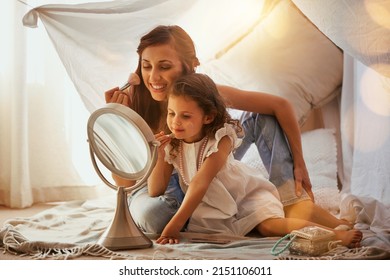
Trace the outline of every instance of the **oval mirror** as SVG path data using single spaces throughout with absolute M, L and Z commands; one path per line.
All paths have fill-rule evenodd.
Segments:
M 155 149 L 158 145 L 151 130 L 144 120 L 135 112 L 129 108 L 120 104 L 109 103 L 103 108 L 99 109 L 92 113 L 88 121 L 88 135 L 91 151 L 91 156 L 95 155 L 104 166 L 112 172 L 123 178 L 136 181 L 140 180 L 145 181 L 155 163 Z M 111 184 L 106 178 L 102 178 L 107 185 L 116 189 L 118 187 Z M 96 170 L 101 177 L 101 170 Z M 139 187 L 140 183 L 139 181 L 136 186 Z M 133 185 L 132 189 L 136 188 Z
M 98 243 L 109 249 L 114 250 L 140 248 L 146 248 L 152 245 L 152 241 L 142 233 L 135 224 L 129 211 L 127 196 L 130 192 L 135 191 L 144 186 L 146 181 L 156 162 L 158 142 L 155 138 L 150 128 L 144 120 L 134 111 L 123 105 L 114 103 L 110 103 L 104 107 L 93 112 L 88 120 L 87 131 L 91 157 L 95 170 L 103 181 L 110 187 L 117 190 L 117 204 L 113 220 L 111 224 L 99 239 Z M 99 167 L 95 156 L 108 170 L 117 175 L 134 183 L 132 186 L 117 186 L 113 184 L 104 176 Z
M 107 113 L 97 117 L 94 123 L 93 128 L 94 142 L 97 146 L 95 151 L 99 158 L 104 164 L 108 168 L 113 172 L 118 173 L 124 173 L 126 177 L 140 177 L 136 175 L 142 173 L 150 159 L 150 150 L 148 149 L 146 141 L 141 133 L 136 126 L 133 125 L 121 116 L 111 113 Z

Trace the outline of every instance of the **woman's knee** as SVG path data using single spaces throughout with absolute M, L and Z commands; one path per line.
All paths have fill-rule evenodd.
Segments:
M 132 198 L 129 205 L 130 211 L 134 221 L 141 230 L 148 233 L 153 233 L 157 234 L 161 233 L 164 228 L 169 221 L 173 216 L 177 210 L 178 206 L 175 202 L 168 201 L 163 197 L 150 197 L 146 192 L 138 195 Z

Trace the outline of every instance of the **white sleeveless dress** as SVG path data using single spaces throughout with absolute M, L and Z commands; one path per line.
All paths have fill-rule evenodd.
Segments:
M 277 188 L 255 169 L 235 159 L 231 152 L 226 163 L 212 181 L 205 195 L 191 217 L 186 230 L 193 232 L 206 233 L 219 233 L 243 236 L 247 234 L 260 223 L 269 218 L 280 218 L 284 217 L 284 213 L 282 204 L 279 199 Z M 197 171 L 197 162 L 199 151 L 204 140 L 194 143 L 187 143 L 183 142 L 182 148 L 183 168 L 185 179 L 189 183 Z M 216 132 L 215 138 L 210 138 L 205 148 L 202 161 L 213 153 L 218 150 L 218 144 L 221 138 L 227 135 L 231 140 L 234 148 L 237 148 L 241 142 L 234 129 L 230 124 L 225 124 L 225 126 Z M 169 144 L 166 148 L 166 156 L 165 160 L 169 163 L 174 165 L 175 169 L 180 173 L 179 156 L 174 157 L 168 154 L 172 148 Z M 179 175 L 181 188 L 185 194 L 188 187 Z

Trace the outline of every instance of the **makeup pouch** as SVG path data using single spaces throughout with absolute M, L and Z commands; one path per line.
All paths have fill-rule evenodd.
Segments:
M 318 256 L 323 254 L 330 250 L 336 242 L 334 242 L 335 235 L 332 231 L 322 228 L 315 226 L 310 226 L 297 230 L 295 230 L 278 240 L 272 248 L 271 253 L 276 256 L 283 252 L 288 248 L 291 254 L 300 255 L 314 256 Z M 289 239 L 288 243 L 280 250 L 276 250 L 280 243 L 287 239 Z

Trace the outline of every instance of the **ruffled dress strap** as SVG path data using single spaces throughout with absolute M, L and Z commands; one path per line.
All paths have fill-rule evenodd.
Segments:
M 231 139 L 232 143 L 233 150 L 240 146 L 242 142 L 242 139 L 238 138 L 236 131 L 232 124 L 225 123 L 223 127 L 218 130 L 215 134 L 215 138 L 210 140 L 206 148 L 207 152 L 204 157 L 207 157 L 214 153 L 218 151 L 218 146 L 219 142 L 224 136 L 228 136 Z

